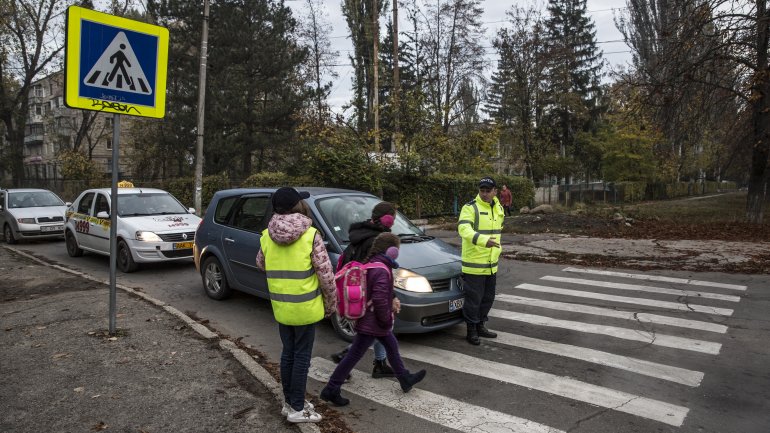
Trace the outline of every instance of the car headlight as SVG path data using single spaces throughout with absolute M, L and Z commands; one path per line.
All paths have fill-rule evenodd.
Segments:
M 162 240 L 158 235 L 152 232 L 146 231 L 137 231 L 135 235 L 136 239 L 140 241 L 151 242 L 161 242 Z
M 34 224 L 36 223 L 34 218 L 19 218 L 16 220 L 20 223 L 25 224 Z
M 394 281 L 394 285 L 395 287 L 406 291 L 424 293 L 432 292 L 431 286 L 428 280 L 423 276 L 405 269 L 397 269 L 393 271 Z

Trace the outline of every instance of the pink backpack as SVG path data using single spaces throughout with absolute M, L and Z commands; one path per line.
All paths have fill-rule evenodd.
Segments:
M 337 306 L 339 315 L 350 320 L 357 320 L 364 316 L 366 309 L 371 302 L 368 300 L 366 286 L 366 270 L 374 268 L 381 268 L 389 271 L 390 269 L 382 263 L 376 262 L 364 264 L 356 261 L 351 261 L 343 266 L 335 275 L 335 282 L 337 290 L 337 296 L 338 302 Z

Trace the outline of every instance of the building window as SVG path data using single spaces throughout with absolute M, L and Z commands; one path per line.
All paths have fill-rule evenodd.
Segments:
M 109 150 L 113 149 L 112 148 L 112 141 L 111 139 L 107 139 L 106 142 L 106 148 Z
M 112 173 L 112 160 L 113 159 L 109 158 L 106 161 L 106 172 L 108 173 Z
M 42 105 L 40 104 L 36 104 L 35 107 L 35 114 L 40 115 L 42 115 Z
M 38 84 L 33 87 L 33 96 L 37 97 L 41 97 L 44 96 L 43 93 L 43 89 L 42 85 Z
M 112 127 L 112 123 L 113 119 L 112 117 L 109 117 L 105 118 L 105 127 L 109 128 Z

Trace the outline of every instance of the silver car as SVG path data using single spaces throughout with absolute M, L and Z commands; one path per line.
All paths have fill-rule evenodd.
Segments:
M 10 244 L 16 244 L 19 240 L 40 239 L 62 239 L 64 234 L 64 220 L 67 204 L 51 191 L 43 189 L 0 189 L 0 222 L 2 226 L 4 241 Z

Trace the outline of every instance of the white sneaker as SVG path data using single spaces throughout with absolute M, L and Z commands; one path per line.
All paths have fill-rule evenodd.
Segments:
M 288 415 L 290 411 L 294 411 L 288 403 L 284 402 L 282 408 L 281 412 L 282 416 L 286 416 Z M 314 410 L 314 405 L 308 401 L 306 400 L 305 399 L 303 410 Z
M 287 416 L 287 421 L 294 423 L 304 423 L 308 422 L 315 423 L 321 421 L 322 416 L 316 412 L 312 409 L 304 409 L 299 411 L 295 411 L 291 410 Z

